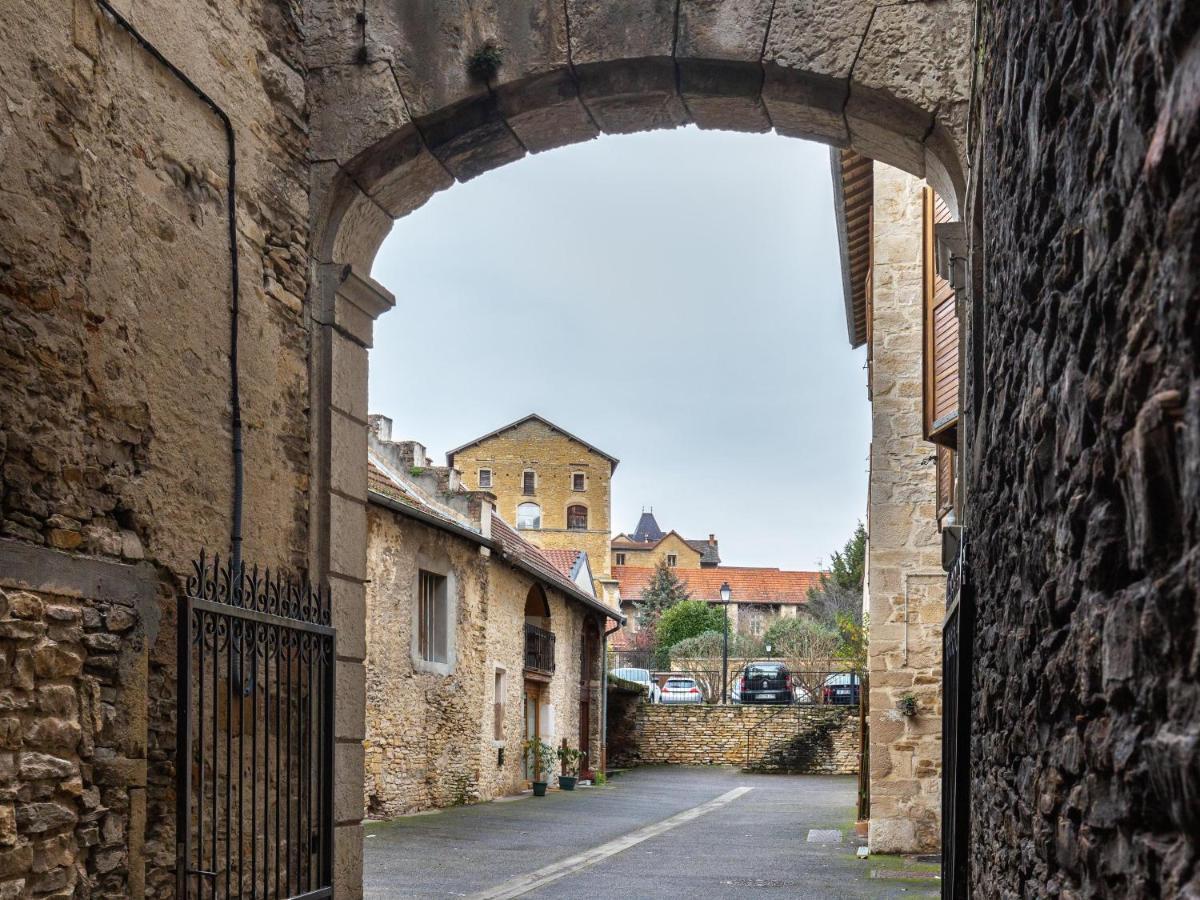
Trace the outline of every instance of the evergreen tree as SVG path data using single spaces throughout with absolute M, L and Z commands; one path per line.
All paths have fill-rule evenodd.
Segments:
M 665 559 L 661 559 L 656 565 L 651 581 L 643 591 L 641 597 L 634 605 L 637 611 L 640 628 L 654 631 L 660 618 L 665 611 L 679 602 L 690 599 L 690 594 L 682 581 L 666 563 Z

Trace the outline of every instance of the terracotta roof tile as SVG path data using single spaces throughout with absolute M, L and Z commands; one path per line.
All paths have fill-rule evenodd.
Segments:
M 675 573 L 686 586 L 693 599 L 720 601 L 720 585 L 727 580 L 732 590 L 732 602 L 747 603 L 797 604 L 806 602 L 809 588 L 819 585 L 820 573 L 815 571 L 785 571 L 777 568 L 719 567 L 702 569 L 674 569 Z M 613 566 L 613 576 L 619 582 L 622 599 L 637 600 L 653 579 L 654 567 Z
M 567 577 L 571 578 L 575 566 L 582 551 L 575 549 L 539 548 L 542 555 L 560 572 Z

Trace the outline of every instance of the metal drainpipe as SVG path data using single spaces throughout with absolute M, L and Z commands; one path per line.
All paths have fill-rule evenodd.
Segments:
M 207 106 L 219 119 L 224 129 L 227 146 L 227 208 L 231 290 L 230 355 L 230 387 L 233 480 L 232 517 L 230 545 L 231 569 L 236 579 L 242 563 L 242 536 L 244 473 L 243 433 L 239 387 L 238 342 L 240 299 L 236 207 L 236 141 L 232 122 L 226 112 L 179 68 L 172 63 L 106 0 L 95 0 L 99 7 L 106 13 L 146 51 Z

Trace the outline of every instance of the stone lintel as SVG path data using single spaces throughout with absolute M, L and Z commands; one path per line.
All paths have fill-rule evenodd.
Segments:
M 0 539 L 0 586 L 11 588 L 31 590 L 80 598 L 102 599 L 128 606 L 140 606 L 156 603 L 158 574 L 150 563 L 127 564 L 98 558 L 75 555 L 48 548 L 11 540 Z

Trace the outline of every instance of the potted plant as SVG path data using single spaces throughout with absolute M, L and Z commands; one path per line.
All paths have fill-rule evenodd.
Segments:
M 526 741 L 523 746 L 534 775 L 532 784 L 534 796 L 539 797 L 545 796 L 557 757 L 556 749 L 539 738 L 533 738 Z
M 562 766 L 562 773 L 559 778 L 559 785 L 564 790 L 573 791 L 577 783 L 582 756 L 581 751 L 567 746 L 565 741 L 556 753 Z
M 896 705 L 901 714 L 907 717 L 912 717 L 916 715 L 918 710 L 918 699 L 912 692 L 904 692 L 898 699 Z

